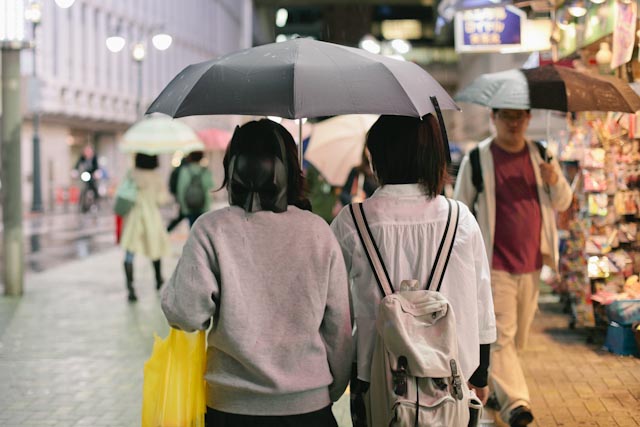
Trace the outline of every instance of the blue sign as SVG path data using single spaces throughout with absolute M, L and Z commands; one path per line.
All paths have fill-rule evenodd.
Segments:
M 456 13 L 455 30 L 455 37 L 456 51 L 461 52 L 484 51 L 499 51 L 506 48 L 516 48 L 521 46 L 522 36 L 522 29 L 526 16 L 523 11 L 515 7 L 508 5 L 506 6 L 461 10 Z

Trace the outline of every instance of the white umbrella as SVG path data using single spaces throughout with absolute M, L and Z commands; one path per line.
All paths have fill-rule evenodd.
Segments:
M 167 117 L 158 116 L 146 118 L 140 121 L 135 124 L 125 132 L 120 148 L 124 152 L 133 152 L 153 155 L 165 153 L 169 153 L 180 150 L 186 153 L 194 151 L 200 151 L 204 150 L 204 145 L 200 139 L 190 127 L 180 121 Z
M 327 182 L 334 186 L 343 186 L 352 168 L 359 165 L 361 161 L 367 132 L 379 116 L 375 115 L 344 115 L 331 118 L 314 125 L 308 147 L 305 153 L 306 160 L 313 164 L 323 176 Z
M 530 109 L 529 89 L 526 78 L 520 70 L 514 69 L 500 72 L 483 74 L 478 77 L 470 84 L 455 95 L 455 100 L 459 102 L 465 102 L 477 104 L 498 109 Z

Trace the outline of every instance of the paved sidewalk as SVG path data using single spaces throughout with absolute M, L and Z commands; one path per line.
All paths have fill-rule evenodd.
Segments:
M 151 262 L 140 257 L 135 260 L 135 279 L 139 300 L 137 304 L 127 304 L 122 267 L 122 253 L 117 247 L 40 273 L 31 273 L 26 276 L 25 294 L 21 299 L 0 297 L 0 427 L 62 426 L 91 426 L 132 427 L 140 425 L 142 368 L 151 351 L 154 332 L 166 337 L 168 328 L 159 307 Z M 522 355 L 533 398 L 533 409 L 539 426 L 640 426 L 640 359 L 616 356 L 603 352 L 596 346 L 586 344 L 584 333 L 567 330 L 567 320 L 554 305 L 544 304 L 545 310 L 537 316 L 530 347 Z M 175 264 L 186 235 L 186 226 L 172 234 L 173 254 L 163 262 L 164 275 L 167 279 Z M 349 426 L 347 394 L 334 408 L 341 426 Z
M 85 426 L 131 427 L 140 425 L 143 365 L 151 354 L 154 332 L 165 338 L 169 330 L 159 305 L 151 262 L 141 257 L 135 258 L 135 284 L 139 299 L 135 305 L 127 302 L 122 268 L 123 254 L 118 247 L 38 273 L 27 274 L 25 284 L 25 295 L 21 298 L 0 297 L 0 427 L 62 426 Z M 172 234 L 173 252 L 171 257 L 166 257 L 162 266 L 165 278 L 169 277 L 177 261 L 186 233 L 186 224 Z M 342 426 L 348 426 L 348 395 L 335 410 Z
M 600 426 L 605 427 L 640 426 L 640 359 L 629 356 L 617 356 L 602 349 L 601 344 L 586 344 L 586 331 L 568 329 L 568 317 L 562 314 L 560 304 L 541 304 L 542 310 L 536 317 L 528 348 L 521 353 L 522 364 L 529 387 L 535 421 L 531 426 L 549 427 L 558 426 Z M 496 425 L 500 427 L 507 425 L 497 420 Z

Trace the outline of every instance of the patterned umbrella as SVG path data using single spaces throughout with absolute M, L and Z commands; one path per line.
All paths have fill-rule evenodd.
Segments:
M 640 109 L 640 98 L 626 82 L 617 78 L 592 74 L 556 65 L 545 65 L 545 66 L 521 70 L 514 69 L 497 73 L 484 74 L 480 76 L 455 96 L 456 101 L 475 103 L 492 108 L 515 109 L 526 109 L 535 108 L 574 112 L 581 111 L 613 111 L 634 113 Z

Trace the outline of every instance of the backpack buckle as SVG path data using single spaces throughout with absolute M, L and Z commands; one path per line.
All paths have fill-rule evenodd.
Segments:
M 407 394 L 407 370 L 408 362 L 405 356 L 400 356 L 398 359 L 398 363 L 397 370 L 393 371 L 392 369 L 393 383 L 393 389 L 395 394 L 399 396 L 403 396 Z
M 452 375 L 452 379 L 453 395 L 455 399 L 461 400 L 463 399 L 462 382 L 459 374 L 458 373 L 457 364 L 455 360 L 451 358 L 450 364 Z

